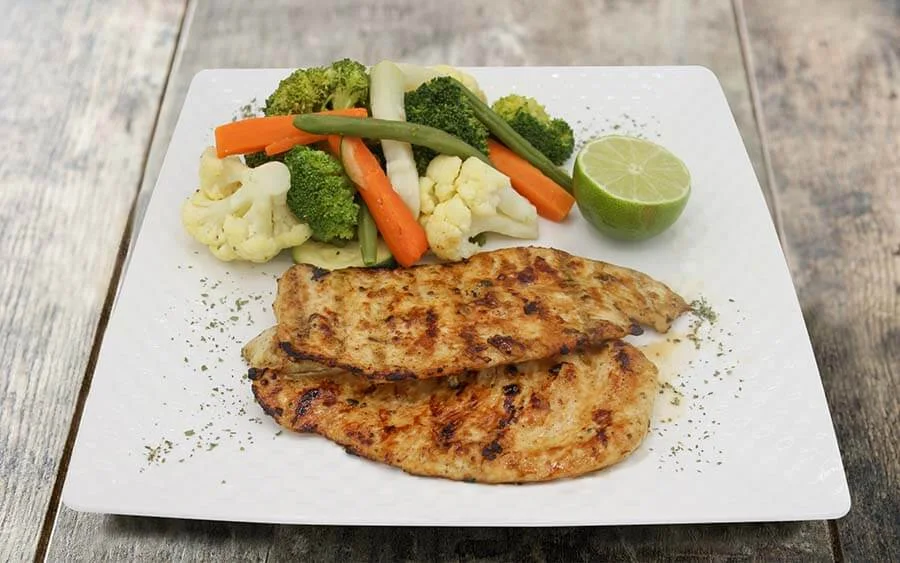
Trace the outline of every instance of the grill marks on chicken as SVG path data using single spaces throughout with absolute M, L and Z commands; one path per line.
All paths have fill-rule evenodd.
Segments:
M 542 248 L 511 248 L 479 254 L 464 262 L 392 270 L 350 269 L 330 272 L 304 265 L 293 266 L 279 281 L 275 309 L 278 325 L 275 337 L 280 350 L 279 365 L 320 366 L 344 370 L 379 382 L 436 377 L 539 359 L 593 347 L 605 341 L 641 332 L 641 324 L 663 331 L 689 306 L 665 285 L 640 272 L 577 257 L 558 250 Z M 294 366 L 292 373 L 307 371 Z
M 333 368 L 314 362 L 306 360 L 294 361 L 280 348 L 277 336 L 277 327 L 271 327 L 247 343 L 242 349 L 242 355 L 249 365 L 258 370 L 264 370 L 278 371 L 290 375 L 319 375 L 343 372 L 338 368 Z
M 294 376 L 267 369 L 251 369 L 252 390 L 261 407 L 281 425 L 296 431 L 317 433 L 345 447 L 352 454 L 393 465 L 413 474 L 488 483 L 511 483 L 549 480 L 586 474 L 617 462 L 636 449 L 647 432 L 656 388 L 656 368 L 638 349 L 621 341 L 610 341 L 586 351 L 516 365 L 498 366 L 458 376 L 377 385 L 348 373 Z
M 279 281 L 275 310 L 278 323 L 248 343 L 243 349 L 256 401 L 281 425 L 294 431 L 317 433 L 345 447 L 347 452 L 394 466 L 413 474 L 487 483 L 516 483 L 574 477 L 617 463 L 637 448 L 648 430 L 656 387 L 656 367 L 638 350 L 620 339 L 628 334 L 639 334 L 646 325 L 664 333 L 689 305 L 665 285 L 639 272 L 545 248 L 514 248 L 478 254 L 466 262 L 392 270 L 352 269 L 331 272 L 300 265 L 292 267 Z

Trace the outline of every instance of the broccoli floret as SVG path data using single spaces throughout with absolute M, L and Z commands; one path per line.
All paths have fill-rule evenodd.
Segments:
M 322 67 L 314 67 L 306 69 L 298 69 L 281 81 L 276 90 L 268 97 L 264 111 L 265 115 L 283 115 L 316 112 L 323 109 L 333 91 L 333 79 L 332 74 Z
M 406 118 L 408 122 L 417 123 L 440 129 L 457 137 L 486 154 L 487 146 L 488 130 L 478 118 L 458 83 L 450 77 L 439 77 L 426 82 L 413 91 L 406 94 L 405 99 Z M 428 165 L 437 154 L 434 150 L 420 146 L 414 146 L 413 151 L 420 176 L 424 175 Z
M 333 63 L 327 67 L 314 67 L 297 70 L 280 82 L 279 87 L 266 99 L 265 115 L 283 115 L 316 112 L 328 109 L 343 109 L 358 106 L 364 106 L 368 100 L 369 79 L 366 67 L 360 63 L 349 59 L 343 59 Z
M 360 63 L 349 59 L 342 59 L 333 63 L 327 70 L 332 82 L 332 92 L 326 103 L 329 109 L 343 109 L 366 105 L 369 98 L 369 78 L 366 67 Z
M 291 186 L 287 193 L 287 205 L 299 220 L 309 225 L 314 239 L 326 243 L 352 239 L 355 235 L 359 211 L 359 206 L 355 201 L 355 190 L 349 179 L 345 174 L 339 161 L 325 152 L 301 146 L 292 149 L 285 154 L 284 163 L 289 169 Z
M 284 153 L 271 156 L 268 155 L 263 151 L 253 153 L 245 154 L 244 158 L 246 165 L 250 168 L 255 168 L 268 162 L 275 161 L 283 162 L 284 158 Z
M 560 165 L 572 155 L 574 148 L 574 134 L 568 123 L 562 119 L 550 117 L 543 106 L 533 98 L 514 94 L 498 99 L 491 108 L 498 114 L 517 132 L 555 164 Z

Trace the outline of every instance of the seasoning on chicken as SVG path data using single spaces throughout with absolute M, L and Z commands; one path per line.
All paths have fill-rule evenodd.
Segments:
M 378 381 L 430 378 L 543 358 L 596 346 L 605 341 L 642 332 L 641 324 L 665 333 L 674 319 L 689 309 L 684 300 L 661 283 L 640 272 L 573 256 L 558 250 L 542 248 L 509 248 L 478 254 L 465 262 L 393 270 L 352 268 L 330 272 L 304 265 L 295 265 L 281 277 L 274 311 L 278 322 L 276 344 L 289 359 L 337 368 Z
M 600 469 L 622 460 L 639 446 L 647 431 L 656 391 L 656 368 L 638 349 L 621 341 L 612 341 L 592 350 L 516 365 L 494 367 L 480 372 L 453 377 L 375 385 L 348 373 L 294 377 L 265 369 L 250 369 L 253 392 L 262 409 L 284 427 L 295 431 L 317 433 L 345 447 L 347 452 L 398 467 L 412 474 L 487 483 L 514 483 L 574 477 Z

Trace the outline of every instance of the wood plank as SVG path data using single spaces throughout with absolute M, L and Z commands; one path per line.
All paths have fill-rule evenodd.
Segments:
M 900 216 L 900 8 L 897 1 L 789 0 L 773 10 L 770 4 L 754 0 L 743 1 L 774 176 L 774 192 L 781 210 L 782 238 L 822 374 L 848 475 L 854 508 L 837 526 L 844 557 L 849 561 L 884 561 L 900 555 L 900 442 L 897 431 L 900 416 Z
M 482 528 L 294 526 L 278 526 L 131 517 L 82 515 L 67 511 L 59 519 L 48 561 L 165 561 L 188 560 L 257 561 L 462 561 L 481 560 L 506 561 L 618 561 L 731 560 L 831 561 L 830 547 L 821 534 L 822 526 L 804 523 L 652 527 L 648 526 L 592 528 Z
M 465 65 L 580 64 L 704 64 L 718 73 L 758 171 L 764 170 L 730 1 L 676 2 L 649 0 L 631 3 L 574 1 L 563 10 L 548 2 L 493 1 L 489 10 L 470 4 L 396 0 L 336 1 L 332 11 L 285 1 L 268 4 L 237 2 L 199 2 L 192 6 L 154 141 L 141 198 L 146 203 L 192 75 L 199 69 L 213 67 L 285 67 L 321 64 L 346 55 L 370 62 L 384 58 Z M 827 529 L 823 522 L 780 525 L 637 527 L 544 529 L 367 528 L 248 525 L 78 514 L 62 508 L 48 554 L 51 560 L 139 559 L 305 560 L 488 559 L 506 560 L 537 559 L 657 560 L 677 557 L 737 559 L 763 558 L 830 561 L 832 557 Z M 623 29 L 629 30 L 627 42 L 622 40 Z M 300 34 L 296 22 L 306 22 Z
M 184 8 L 184 1 L 125 3 L 106 1 L 74 1 L 16 2 L 0 1 L 0 56 L 6 63 L 0 77 L 0 127 L 6 146 L 13 148 L 0 161 L 0 329 L 0 547 L 0 561 L 33 558 L 73 414 L 126 221 L 137 190 Z

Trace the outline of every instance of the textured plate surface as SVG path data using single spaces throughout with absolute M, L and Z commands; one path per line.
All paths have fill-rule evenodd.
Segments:
M 571 121 L 578 141 L 610 133 L 641 135 L 661 143 L 685 161 L 693 176 L 692 196 L 680 221 L 661 236 L 640 244 L 613 242 L 594 232 L 577 211 L 562 225 L 542 221 L 540 244 L 644 271 L 671 286 L 689 301 L 703 298 L 719 316 L 714 323 L 690 316 L 680 319 L 668 336 L 649 334 L 633 339 L 660 368 L 661 377 L 652 430 L 639 450 L 621 464 L 584 478 L 524 486 L 490 486 L 416 477 L 351 456 L 322 438 L 284 433 L 254 404 L 238 349 L 271 323 L 276 277 L 290 265 L 287 256 L 264 266 L 221 264 L 185 235 L 178 218 L 181 203 L 197 185 L 197 162 L 216 125 L 240 115 L 242 105 L 261 103 L 286 70 L 210 70 L 199 73 L 191 85 L 108 325 L 63 492 L 63 501 L 72 509 L 106 513 L 284 523 L 415 525 L 580 525 L 801 520 L 841 517 L 850 508 L 848 489 L 824 393 L 794 289 L 758 183 L 717 79 L 700 67 L 639 68 L 471 68 L 490 100 L 512 91 L 535 95 L 554 113 Z M 519 243 L 494 238 L 492 248 Z

